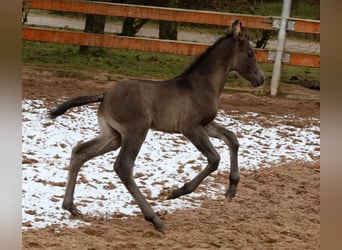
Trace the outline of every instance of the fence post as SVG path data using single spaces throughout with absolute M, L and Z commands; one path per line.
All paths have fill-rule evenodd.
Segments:
M 290 15 L 291 5 L 291 0 L 284 0 L 283 2 L 282 11 L 282 15 L 280 24 L 280 28 L 278 34 L 278 38 L 276 52 L 271 82 L 271 95 L 275 96 L 277 94 L 280 77 L 282 61 L 282 57 L 285 45 L 286 33 L 287 19 L 288 19 Z

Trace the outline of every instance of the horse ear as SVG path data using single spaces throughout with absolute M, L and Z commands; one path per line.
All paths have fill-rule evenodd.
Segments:
M 231 32 L 232 30 L 233 35 L 236 40 L 240 40 L 241 39 L 243 35 L 242 30 L 242 25 L 240 21 L 238 20 L 236 20 L 232 25 Z

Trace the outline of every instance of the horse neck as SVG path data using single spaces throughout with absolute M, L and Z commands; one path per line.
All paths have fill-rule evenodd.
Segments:
M 207 90 L 218 96 L 222 92 L 225 83 L 228 77 L 231 67 L 234 51 L 234 44 L 233 39 L 229 38 L 224 38 L 219 43 L 214 45 L 205 57 L 197 63 L 193 69 L 186 73 L 185 77 L 192 83 L 192 88 L 200 88 L 202 92 L 205 88 Z

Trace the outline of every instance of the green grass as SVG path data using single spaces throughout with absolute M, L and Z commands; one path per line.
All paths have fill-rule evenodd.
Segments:
M 191 56 L 187 56 L 127 50 L 90 48 L 87 54 L 79 54 L 79 46 L 71 45 L 23 41 L 22 52 L 22 60 L 24 65 L 40 66 L 71 70 L 78 70 L 91 72 L 102 71 L 112 74 L 117 74 L 134 77 L 165 79 L 171 78 L 182 72 L 195 58 Z M 320 77 L 320 70 L 316 68 L 312 68 L 291 66 L 282 66 L 281 82 L 298 83 L 304 82 L 319 85 Z M 249 87 L 248 83 L 239 77 L 232 75 L 229 78 L 229 86 L 238 87 Z M 266 84 L 269 83 L 272 75 L 273 64 L 262 63 L 261 66 L 265 73 L 267 79 Z
M 259 3 L 256 6 L 250 5 L 247 0 L 242 1 L 235 1 L 221 11 L 229 12 L 245 14 L 259 15 L 270 16 L 281 16 L 283 1 L 281 0 L 267 1 L 260 5 L 260 1 L 256 1 Z M 319 4 L 314 4 L 309 0 L 300 0 L 297 7 L 291 14 L 291 17 L 296 18 L 309 19 L 320 20 L 320 8 Z
M 169 78 L 179 73 L 192 59 L 192 57 L 166 54 L 152 53 L 114 49 L 104 49 L 90 48 L 88 54 L 80 54 L 78 46 L 70 45 L 23 41 L 23 49 L 22 58 L 24 65 L 45 66 L 59 68 L 83 70 L 92 71 L 97 70 L 104 71 L 115 74 L 121 74 L 129 76 L 136 76 L 158 78 Z
M 299 8 L 291 13 L 291 17 L 297 18 L 308 19 L 319 20 L 320 18 L 320 6 L 316 4 L 310 4 L 308 1 L 303 0 L 299 1 Z
M 290 16 L 294 18 L 308 19 L 319 20 L 320 18 L 320 8 L 318 4 L 312 4 L 308 1 L 306 0 L 303 0 L 299 1 L 298 6 L 295 10 L 292 11 Z M 263 4 L 263 6 L 259 7 L 257 11 L 259 14 L 267 16 L 281 16 L 283 1 L 276 1 L 272 2 L 268 2 Z

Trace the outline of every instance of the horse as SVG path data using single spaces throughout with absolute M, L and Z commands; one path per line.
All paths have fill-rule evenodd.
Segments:
M 207 159 L 208 164 L 199 174 L 179 188 L 172 190 L 167 198 L 174 199 L 193 192 L 206 177 L 218 168 L 220 160 L 220 156 L 210 141 L 209 137 L 218 138 L 224 141 L 230 149 L 230 163 L 229 186 L 225 195 L 229 201 L 235 196 L 240 176 L 238 166 L 238 153 L 239 143 L 235 134 L 214 121 L 219 108 L 219 99 L 230 72 L 234 71 L 247 80 L 254 88 L 263 85 L 265 77 L 256 59 L 254 50 L 249 41 L 244 35 L 241 22 L 237 20 L 232 23 L 228 32 L 196 58 L 194 62 L 180 74 L 171 79 L 158 81 L 137 79 L 120 81 L 102 94 L 75 97 L 61 104 L 48 112 L 52 119 L 63 114 L 70 108 L 91 103 L 99 103 L 97 115 L 100 133 L 93 139 L 75 146 L 72 150 L 66 188 L 62 206 L 74 216 L 80 216 L 81 213 L 74 204 L 73 199 L 78 172 L 83 164 L 92 158 L 121 148 L 113 167 L 120 179 L 134 199 L 141 210 L 145 219 L 153 224 L 156 230 L 163 232 L 166 228 L 163 222 L 154 211 L 139 189 L 133 177 L 133 169 L 136 158 L 149 129 L 157 130 L 170 133 L 179 133 L 184 135 Z

